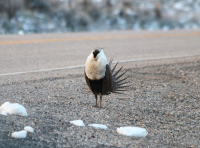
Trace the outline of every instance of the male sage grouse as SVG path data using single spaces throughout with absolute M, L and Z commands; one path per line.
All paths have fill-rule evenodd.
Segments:
M 102 95 L 108 95 L 111 93 L 115 93 L 124 94 L 121 92 L 126 91 L 126 90 L 122 88 L 125 88 L 129 86 L 122 86 L 127 83 L 129 82 L 125 81 L 128 77 L 124 78 L 125 79 L 120 79 L 127 71 L 119 75 L 118 75 L 121 70 L 122 70 L 123 66 L 118 70 L 116 72 L 115 70 L 118 63 L 114 66 L 112 70 L 111 71 L 112 58 L 109 63 L 108 65 L 107 63 L 107 59 L 102 49 L 94 49 L 88 57 L 86 61 L 84 73 L 86 82 L 88 86 L 95 96 L 95 101 L 96 99 L 95 106 L 97 106 L 97 95 L 99 95 L 100 99 L 99 107 L 101 107 L 102 97 Z

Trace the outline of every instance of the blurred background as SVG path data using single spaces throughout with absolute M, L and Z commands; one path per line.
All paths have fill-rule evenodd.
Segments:
M 90 31 L 94 32 L 98 31 L 119 30 L 160 30 L 183 29 L 195 29 L 200 27 L 200 0 L 0 0 L 0 34 L 23 34 L 38 33 L 67 32 Z

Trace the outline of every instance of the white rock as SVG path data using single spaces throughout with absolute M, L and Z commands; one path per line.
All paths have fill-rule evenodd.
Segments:
M 128 126 L 130 127 L 123 127 L 117 128 L 117 132 L 120 134 L 128 136 L 139 137 L 145 137 L 148 133 L 146 130 L 146 129 L 138 127 L 132 127 Z
M 17 138 L 25 138 L 27 134 L 27 131 L 23 130 L 22 131 L 14 132 L 12 133 L 12 137 Z
M 82 120 L 72 120 L 74 121 L 70 121 L 70 123 L 75 125 L 78 126 L 85 126 L 85 125 Z
M 101 124 L 90 124 L 87 126 L 91 126 L 97 128 L 106 129 L 109 128 L 105 125 Z
M 26 110 L 23 106 L 18 104 L 19 103 L 14 103 L 6 102 L 0 106 L 0 110 L 1 112 L 5 111 L 6 113 L 11 114 L 23 116 L 27 116 L 27 114 Z
M 33 128 L 31 126 L 28 126 L 24 127 L 24 131 L 25 130 L 29 132 L 34 132 Z

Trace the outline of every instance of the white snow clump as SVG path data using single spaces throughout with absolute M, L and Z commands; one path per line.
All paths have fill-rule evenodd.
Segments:
M 129 127 L 123 127 L 117 128 L 117 132 L 120 134 L 128 136 L 139 137 L 145 137 L 148 133 L 146 130 L 146 129 L 138 127 L 133 127 L 127 126 Z
M 24 127 L 24 131 L 25 130 L 29 132 L 34 132 L 33 128 L 31 126 L 28 126 Z
M 25 138 L 27 134 L 27 131 L 23 130 L 22 131 L 14 132 L 12 133 L 12 137 L 17 138 Z
M 3 110 L 4 111 L 0 111 L 0 114 L 5 115 L 7 115 L 7 112 Z
M 70 123 L 75 125 L 78 126 L 85 126 L 85 125 L 82 120 L 72 120 L 74 121 L 70 121 Z
M 97 128 L 106 129 L 109 128 L 105 125 L 101 124 L 90 124 L 87 126 L 91 126 Z
M 5 115 L 5 112 L 9 114 L 11 114 L 23 116 L 27 116 L 27 113 L 25 108 L 21 105 L 17 103 L 14 103 L 6 102 L 0 106 L 1 115 L 3 112 Z

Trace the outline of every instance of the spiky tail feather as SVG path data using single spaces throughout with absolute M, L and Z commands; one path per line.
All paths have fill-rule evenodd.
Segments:
M 131 85 L 125 85 L 123 84 L 127 84 L 130 82 L 126 80 L 129 78 L 130 78 L 130 76 L 124 77 L 126 78 L 121 79 L 128 70 L 127 70 L 121 74 L 119 76 L 119 74 L 123 68 L 123 65 L 119 70 L 115 71 L 115 70 L 118 64 L 118 61 L 112 69 L 113 80 L 113 84 L 111 90 L 112 94 L 113 93 L 123 94 L 128 95 L 122 92 L 126 91 L 128 90 L 124 88 L 126 88 L 130 86 Z M 111 66 L 113 59 L 111 59 L 109 63 L 110 69 L 111 67 Z

